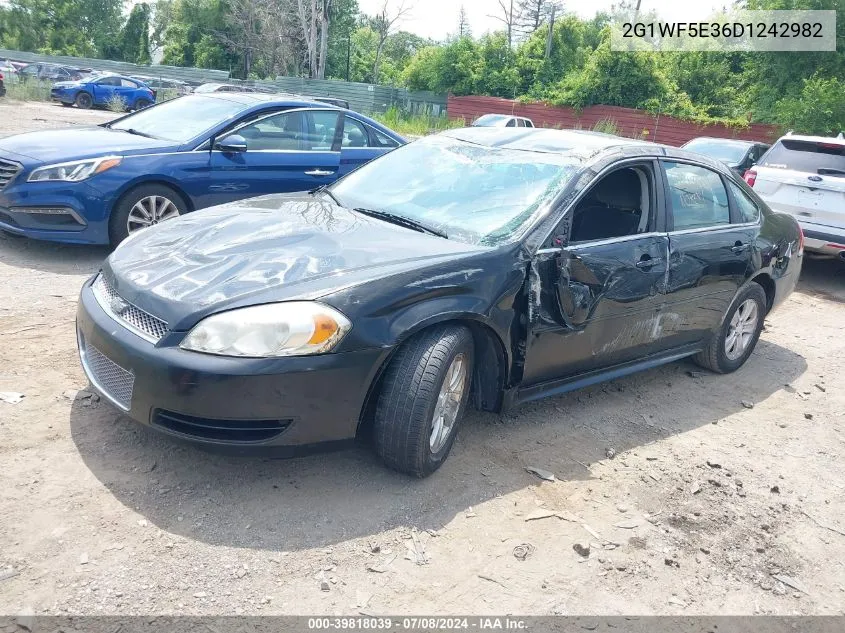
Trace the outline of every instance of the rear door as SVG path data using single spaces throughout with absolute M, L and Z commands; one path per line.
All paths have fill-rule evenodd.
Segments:
M 391 139 L 379 134 L 367 124 L 349 115 L 343 114 L 343 130 L 341 144 L 339 177 L 344 175 L 395 147 L 395 142 L 391 144 Z
M 299 109 L 269 114 L 220 135 L 239 134 L 247 140 L 247 151 L 232 153 L 211 149 L 210 176 L 202 207 L 270 193 L 283 193 L 309 190 L 333 182 L 337 177 L 340 164 L 340 142 L 338 132 L 341 114 L 338 110 Z
M 664 337 L 672 347 L 696 342 L 708 337 L 719 324 L 735 294 L 747 277 L 751 268 L 756 234 L 759 230 L 759 210 L 756 219 L 750 210 L 741 215 L 733 201 L 733 185 L 719 173 L 704 166 L 679 160 L 661 160 L 666 188 L 666 205 L 668 210 L 669 262 L 666 288 L 667 316 L 664 320 Z
M 796 217 L 805 228 L 823 233 L 828 229 L 845 229 L 845 140 L 831 139 L 827 141 L 792 139 L 785 137 L 778 141 L 755 168 L 756 180 L 753 186 L 755 190 L 774 210 L 788 213 Z
M 97 104 L 107 104 L 116 94 L 117 89 L 120 85 L 120 78 L 110 76 L 102 78 L 93 83 L 91 87 L 92 89 L 94 101 Z

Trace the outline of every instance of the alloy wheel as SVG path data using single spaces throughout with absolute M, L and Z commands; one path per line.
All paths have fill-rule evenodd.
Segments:
M 180 214 L 179 210 L 172 200 L 166 197 L 153 195 L 142 198 L 135 203 L 128 214 L 127 223 L 127 230 L 129 234 L 146 227 L 154 225 L 164 221 L 178 217 Z
M 741 357 L 749 347 L 756 331 L 759 316 L 757 302 L 750 298 L 742 303 L 734 313 L 731 319 L 725 341 L 725 353 L 728 359 L 732 361 Z
M 457 420 L 467 381 L 467 362 L 464 354 L 460 353 L 454 358 L 447 371 L 438 397 L 432 421 L 432 429 L 429 442 L 430 449 L 433 454 L 437 454 L 446 444 L 451 434 Z

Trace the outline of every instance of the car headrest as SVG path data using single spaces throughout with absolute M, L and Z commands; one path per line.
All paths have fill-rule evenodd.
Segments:
M 602 180 L 591 195 L 592 198 L 609 207 L 625 209 L 639 209 L 641 205 L 641 186 L 639 177 L 633 169 L 625 168 L 613 172 Z
M 364 136 L 360 129 L 354 128 L 350 128 L 347 132 L 349 143 L 350 146 L 359 147 L 364 145 Z

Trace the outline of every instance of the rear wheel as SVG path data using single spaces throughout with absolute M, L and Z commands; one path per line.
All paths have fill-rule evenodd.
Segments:
M 135 103 L 134 109 L 137 111 L 146 108 L 150 106 L 152 102 L 146 99 L 141 98 L 143 99 L 138 99 Z
M 78 108 L 83 109 L 90 109 L 93 105 L 93 99 L 89 93 L 85 92 L 81 92 L 77 94 L 74 102 Z
M 756 283 L 751 283 L 738 295 L 728 310 L 721 328 L 705 350 L 693 357 L 696 363 L 717 373 L 729 373 L 735 371 L 744 364 L 753 351 L 761 333 L 766 312 L 766 296 L 762 287 Z
M 126 193 L 118 202 L 112 212 L 109 223 L 109 231 L 111 244 L 114 248 L 130 234 L 142 229 L 177 217 L 187 212 L 187 205 L 179 193 L 166 185 L 151 184 L 140 186 Z
M 407 341 L 396 353 L 385 373 L 374 416 L 374 437 L 377 452 L 390 468 L 418 477 L 425 477 L 439 468 L 449 455 L 469 397 L 474 361 L 474 344 L 471 332 L 465 326 L 443 325 L 426 330 Z

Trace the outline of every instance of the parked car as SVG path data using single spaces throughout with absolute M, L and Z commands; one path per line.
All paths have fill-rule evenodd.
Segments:
M 793 217 L 775 213 L 723 164 L 679 149 L 615 137 L 603 137 L 571 131 L 465 128 L 423 138 L 369 163 L 327 188 L 300 195 L 272 195 L 204 210 L 131 236 L 83 287 L 76 320 L 82 365 L 95 390 L 130 417 L 172 435 L 215 446 L 303 449 L 324 442 L 343 442 L 367 433 L 388 466 L 419 477 L 433 473 L 446 459 L 467 406 L 496 411 L 690 356 L 718 374 L 741 368 L 755 347 L 765 318 L 795 287 L 802 264 L 802 233 Z
M 142 82 L 119 75 L 109 74 L 100 74 L 87 77 L 76 81 L 54 83 L 51 89 L 51 100 L 58 102 L 65 106 L 75 105 L 81 109 L 88 109 L 94 106 L 105 106 L 109 104 L 115 99 L 122 99 L 126 109 L 133 110 L 139 110 L 148 107 L 156 102 L 156 94 L 152 89 Z
M 22 80 L 31 79 L 54 82 L 59 81 L 75 81 L 83 78 L 85 74 L 83 70 L 76 68 L 54 64 L 38 62 L 29 64 L 21 68 L 18 75 Z
M 524 127 L 533 128 L 535 127 L 531 119 L 524 117 L 500 114 L 484 114 L 472 123 L 472 127 Z
M 752 170 L 747 172 L 746 180 L 763 200 L 774 210 L 790 214 L 798 219 L 806 238 L 806 248 L 815 253 L 845 258 L 845 174 L 845 136 L 826 137 L 789 134 L 779 139 Z
M 6 83 L 11 83 L 17 79 L 18 67 L 9 60 L 5 59 L 0 59 L 0 72 L 4 75 Z
M 274 94 L 275 91 L 263 86 L 229 84 L 221 83 L 205 83 L 193 89 L 193 93 L 202 94 L 221 92 L 261 93 L 262 94 Z
M 193 90 L 187 83 L 177 80 L 134 75 L 129 78 L 143 83 L 155 91 L 162 90 L 169 90 L 173 91 L 178 95 L 190 94 Z
M 98 127 L 33 132 L 0 139 L 0 229 L 40 239 L 91 244 L 120 243 L 129 233 L 196 209 L 268 193 L 302 191 L 325 185 L 373 158 L 404 143 L 402 137 L 362 115 L 315 102 L 254 94 L 221 93 L 181 97 L 137 112 Z
M 706 155 L 725 164 L 741 177 L 750 169 L 769 148 L 768 144 L 759 142 L 720 138 L 700 137 L 691 140 L 682 146 L 685 149 Z

